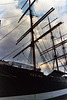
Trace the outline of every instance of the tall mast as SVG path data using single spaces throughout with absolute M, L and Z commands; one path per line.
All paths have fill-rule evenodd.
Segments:
M 65 46 L 62 41 L 63 41 L 60 29 L 59 28 L 60 37 L 62 44 L 62 48 L 65 60 L 66 63 L 64 64 L 67 65 L 67 61 L 66 52 Z
M 52 31 L 50 31 L 51 35 L 51 37 L 54 49 L 54 55 L 56 62 L 57 70 L 59 70 L 57 57 L 56 51 L 55 47 L 54 38 Z M 49 17 L 48 16 L 49 27 L 51 30 L 51 26 Z
M 32 12 L 31 7 L 36 0 L 34 0 L 31 4 L 31 1 L 29 0 L 29 6 L 27 10 L 25 12 L 20 18 L 18 22 L 18 24 L 27 12 L 29 9 L 30 13 L 30 18 L 31 24 L 31 28 L 28 29 L 17 41 L 16 45 L 25 37 L 31 32 L 31 34 L 32 40 L 30 44 L 23 49 L 18 53 L 16 55 L 15 54 L 13 58 L 14 58 L 20 54 L 27 49 L 27 48 L 32 47 L 33 53 L 33 60 L 34 70 L 36 70 L 36 65 L 35 52 L 35 43 L 42 38 L 48 34 L 56 28 L 62 24 L 62 22 L 60 22 L 53 27 L 51 28 L 46 32 L 38 38 L 35 40 L 34 39 L 34 34 L 33 29 L 41 22 L 52 12 L 55 10 L 53 7 L 42 16 L 35 24 L 33 24 L 32 17 Z
M 30 10 L 30 15 L 31 27 L 31 35 L 32 39 L 31 43 L 32 45 L 31 46 L 33 50 L 33 60 L 34 70 L 36 70 L 36 66 L 35 53 L 35 48 L 34 41 L 34 37 L 33 26 L 32 13 L 31 6 L 29 10 Z M 29 7 L 31 3 L 31 1 L 30 0 L 29 1 Z

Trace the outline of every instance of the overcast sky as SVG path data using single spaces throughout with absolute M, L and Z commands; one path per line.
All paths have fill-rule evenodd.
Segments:
M 30 38 L 26 38 L 26 39 L 23 43 L 23 41 L 16 46 L 16 44 L 15 46 L 17 40 L 29 27 L 29 18 L 28 14 L 23 18 L 19 24 L 17 23 L 22 14 L 25 10 L 27 8 L 28 4 L 26 5 L 24 9 L 21 10 L 22 5 L 24 4 L 25 0 L 0 0 L 0 14 L 1 24 L 0 28 L 1 26 L 0 31 L 0 59 L 12 52 L 14 50 L 18 48 L 19 46 L 24 45 L 24 42 L 26 42 L 30 40 Z M 62 27 L 63 34 L 67 32 L 67 0 L 37 0 L 34 5 L 33 7 L 34 9 L 33 11 L 35 15 L 41 16 L 45 13 L 52 7 L 56 8 L 55 9 L 54 14 L 53 11 L 51 15 L 56 18 L 57 16 L 58 18 L 58 20 L 64 22 L 63 26 Z M 14 54 L 10 55 L 10 56 L 5 58 L 5 60 L 9 60 L 9 59 L 13 60 L 12 58 Z M 22 22 L 23 22 L 19 27 L 12 32 L 11 32 L 15 27 L 21 23 Z M 3 38 L 6 34 L 8 36 L 4 38 Z M 14 60 L 17 60 L 18 59 L 19 61 L 19 57 Z M 26 53 L 24 56 L 25 56 L 28 54 Z M 20 51 L 22 48 L 24 47 L 20 48 Z M 24 61 L 26 58 L 22 61 L 24 62 Z M 33 0 L 31 0 L 32 3 Z M 11 34 L 8 34 L 9 33 Z

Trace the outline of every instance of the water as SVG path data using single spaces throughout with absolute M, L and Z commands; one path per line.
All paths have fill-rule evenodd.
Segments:
M 0 98 L 0 100 L 32 100 L 32 98 L 29 98 L 25 99 L 21 97 L 17 98 L 19 97 L 15 97 L 15 98 L 10 99 L 12 98 Z M 65 95 L 63 96 L 58 97 L 51 99 L 47 99 L 48 100 L 67 100 L 67 95 Z M 33 100 L 37 100 L 36 97 L 36 94 Z M 38 100 L 47 100 L 45 99 L 43 99 L 39 98 Z
M 62 96 L 51 99 L 46 99 L 37 97 L 39 98 L 37 99 L 36 99 L 36 95 L 35 94 L 33 99 L 32 96 L 28 98 L 29 97 L 25 98 L 22 96 L 19 97 L 15 96 L 17 97 L 13 97 L 11 98 L 12 97 L 0 98 L 0 100 L 66 100 L 67 100 L 67 95 Z
M 65 96 L 56 97 L 58 98 L 48 99 L 49 100 L 67 100 L 67 95 L 63 95 Z

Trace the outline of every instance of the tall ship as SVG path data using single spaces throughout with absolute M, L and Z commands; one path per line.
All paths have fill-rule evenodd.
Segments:
M 67 44 L 67 39 L 65 39 L 63 38 L 65 34 L 63 35 L 62 36 L 61 28 L 57 28 L 64 22 L 60 22 L 56 23 L 57 18 L 53 19 L 53 20 L 49 17 L 51 13 L 55 10 L 53 7 L 48 11 L 40 18 L 34 23 L 33 18 L 34 16 L 32 12 L 32 6 L 36 1 L 37 0 L 33 0 L 32 3 L 30 0 L 26 0 L 22 8 L 26 5 L 27 1 L 29 3 L 29 7 L 28 8 L 20 18 L 18 22 L 19 24 L 20 22 L 28 11 L 30 12 L 30 28 L 17 40 L 16 45 L 17 45 L 27 37 L 29 38 L 28 36 L 30 33 L 31 40 L 28 45 L 27 44 L 25 48 L 24 45 L 22 50 L 18 50 L 20 51 L 12 57 L 15 58 L 19 55 L 27 51 L 28 54 L 29 52 L 28 59 L 27 63 L 22 63 L 14 61 L 5 61 L 1 59 L 0 62 L 0 100 L 7 100 L 5 99 L 14 100 L 16 99 L 21 100 L 45 100 L 53 98 L 64 95 L 67 95 L 67 55 L 66 51 L 67 52 L 66 48 Z M 37 31 L 39 31 L 35 28 L 41 23 L 42 21 L 44 24 L 46 19 L 48 22 L 46 25 L 41 28 L 42 30 L 40 36 L 39 34 Z M 37 64 L 38 58 L 40 63 Z M 2 58 L 4 58 L 10 55 L 6 55 L 6 56 Z M 51 24 L 54 22 L 56 24 Z M 36 60 L 36 56 L 38 56 L 37 58 Z M 41 68 L 43 68 L 43 72 L 42 70 Z M 38 55 L 39 53 L 39 57 Z M 39 68 L 38 66 L 39 64 Z M 36 32 L 35 30 L 36 29 Z M 40 29 L 39 30 L 40 32 Z

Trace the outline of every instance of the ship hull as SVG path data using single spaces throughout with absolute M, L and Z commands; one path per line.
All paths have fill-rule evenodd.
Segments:
M 23 97 L 27 97 L 27 98 L 31 96 L 33 98 L 35 95 L 33 94 L 37 94 L 36 95 L 36 100 L 39 98 L 42 98 L 47 99 L 46 96 L 49 97 L 49 98 L 58 96 L 62 95 L 67 94 L 67 79 L 62 77 L 56 77 L 51 75 L 47 76 L 43 75 L 43 73 L 36 71 L 19 68 L 13 67 L 12 66 L 0 65 L 0 97 L 10 97 L 10 98 L 12 97 L 12 99 L 16 96 L 19 96 L 23 98 Z M 15 96 L 13 97 L 11 96 Z M 53 93 L 53 96 L 52 95 Z M 48 95 L 50 96 L 47 96 Z
M 4 97 L 0 98 L 0 100 L 45 100 L 50 99 L 64 95 L 66 95 L 67 93 L 67 89 L 61 89 L 63 90 L 59 90 L 50 92 L 35 94 L 30 95 L 18 96 Z

